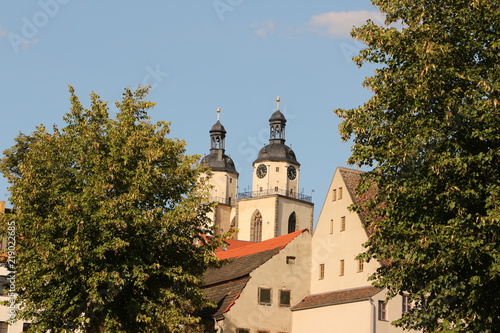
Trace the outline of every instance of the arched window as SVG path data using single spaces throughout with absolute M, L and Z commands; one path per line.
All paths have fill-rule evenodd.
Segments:
M 297 223 L 296 215 L 295 212 L 291 212 L 293 213 L 289 216 L 288 223 L 288 233 L 291 233 L 296 231 Z
M 261 211 L 256 210 L 253 215 L 252 218 L 251 222 L 250 239 L 252 242 L 258 242 L 262 241 L 262 216 L 260 212 Z

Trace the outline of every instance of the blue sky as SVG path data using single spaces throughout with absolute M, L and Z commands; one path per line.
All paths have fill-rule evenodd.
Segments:
M 0 9 L 0 151 L 10 148 L 19 132 L 32 133 L 38 124 L 63 126 L 62 117 L 70 109 L 68 85 L 72 85 L 86 107 L 89 93 L 94 90 L 102 99 L 112 102 L 120 99 L 124 88 L 147 84 L 153 85 L 148 99 L 158 104 L 150 113 L 153 121 L 162 120 L 171 121 L 171 136 L 187 141 L 187 153 L 205 155 L 209 150 L 209 128 L 217 121 L 216 108 L 222 108 L 221 121 L 227 130 L 226 151 L 233 159 L 240 174 L 239 187 L 241 193 L 251 185 L 252 165 L 258 151 L 269 139 L 268 119 L 275 109 L 277 96 L 281 96 L 281 110 L 288 119 L 286 143 L 292 146 L 301 165 L 300 187 L 305 195 L 313 195 L 317 218 L 336 166 L 346 166 L 351 144 L 341 142 L 337 127 L 340 121 L 331 110 L 338 108 L 352 108 L 364 103 L 372 94 L 362 87 L 363 78 L 372 74 L 374 68 L 366 65 L 360 69 L 350 60 L 363 46 L 349 36 L 350 27 L 361 24 L 369 18 L 379 22 L 380 16 L 368 0 L 307 1 L 289 0 L 230 0 L 128 1 L 41 0 L 37 1 L 1 1 Z M 3 177 L 0 181 L 0 200 L 8 200 L 8 185 Z

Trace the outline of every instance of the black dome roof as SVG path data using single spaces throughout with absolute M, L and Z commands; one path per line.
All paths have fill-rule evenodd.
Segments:
M 224 134 L 227 133 L 224 127 L 220 122 L 219 119 L 212 127 L 210 130 L 210 133 L 217 132 L 223 132 Z
M 269 121 L 272 122 L 278 121 L 286 123 L 286 119 L 284 115 L 279 111 L 281 110 L 276 110 L 272 115 Z
M 222 171 L 236 173 L 234 174 L 239 175 L 235 168 L 235 165 L 232 159 L 228 156 L 224 154 L 220 154 L 219 151 L 214 151 L 207 155 L 201 160 L 201 164 L 208 166 L 211 170 L 216 171 Z
M 300 166 L 300 164 L 297 160 L 295 154 L 291 148 L 282 143 L 270 143 L 262 148 L 259 152 L 257 158 L 254 162 L 254 164 L 264 161 L 279 161 L 288 162 Z

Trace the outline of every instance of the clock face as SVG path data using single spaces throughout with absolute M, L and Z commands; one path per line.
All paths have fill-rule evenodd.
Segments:
M 257 168 L 256 173 L 257 177 L 262 178 L 264 178 L 265 177 L 267 173 L 267 169 L 266 165 L 262 164 L 260 164 Z
M 293 166 L 288 166 L 287 171 L 287 175 L 290 180 L 294 180 L 295 179 L 297 175 L 297 171 L 295 167 Z

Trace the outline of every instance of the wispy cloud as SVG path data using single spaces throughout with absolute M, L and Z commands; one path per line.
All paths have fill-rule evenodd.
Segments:
M 312 17 L 308 24 L 313 27 L 313 30 L 321 34 L 336 37 L 349 37 L 351 31 L 355 26 L 358 27 L 364 24 L 369 18 L 376 23 L 382 25 L 385 19 L 383 14 L 377 11 L 372 11 L 363 10 L 359 11 L 352 11 L 330 12 L 320 14 Z
M 257 29 L 256 30 L 255 32 L 258 36 L 262 37 L 266 37 L 268 33 L 274 30 L 275 28 L 275 23 L 272 21 L 267 21 L 265 22 L 257 22 L 252 24 L 252 27 Z

